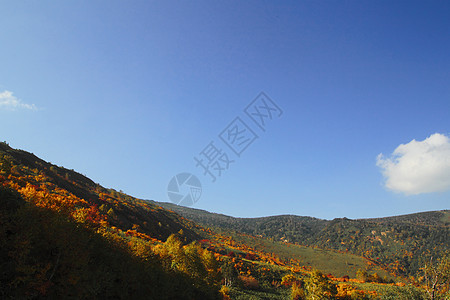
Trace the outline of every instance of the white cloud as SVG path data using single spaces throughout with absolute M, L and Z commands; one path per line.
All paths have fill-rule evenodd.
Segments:
M 16 97 L 12 95 L 14 94 L 10 91 L 4 90 L 6 91 L 0 92 L 0 109 L 15 110 L 20 109 L 37 110 L 37 107 L 33 104 L 28 104 L 24 103 L 19 99 Z
M 388 189 L 410 195 L 443 191 L 450 190 L 450 138 L 442 134 L 436 133 L 422 141 L 413 140 L 406 144 L 402 144 L 397 147 L 390 157 L 386 158 L 380 153 L 377 158 L 377 164 L 381 169 L 386 180 L 385 185 Z

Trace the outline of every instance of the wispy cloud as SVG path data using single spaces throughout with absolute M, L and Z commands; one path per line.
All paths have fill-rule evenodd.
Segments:
M 443 191 L 450 190 L 450 138 L 442 134 L 436 133 L 422 141 L 413 140 L 406 144 L 400 144 L 390 156 L 386 158 L 380 153 L 377 158 L 377 164 L 381 169 L 386 180 L 384 185 L 390 190 L 410 195 Z
M 10 91 L 4 90 L 6 91 L 0 92 L 0 109 L 13 110 L 23 109 L 32 110 L 37 110 L 37 108 L 34 104 L 30 104 L 24 103 L 21 100 L 14 96 L 12 92 Z

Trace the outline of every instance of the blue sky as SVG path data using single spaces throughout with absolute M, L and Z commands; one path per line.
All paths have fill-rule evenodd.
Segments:
M 193 207 L 235 216 L 263 216 L 279 214 L 309 215 L 322 218 L 348 217 L 352 218 L 375 217 L 449 208 L 450 170 L 449 142 L 450 124 L 450 5 L 449 1 L 216 1 L 2 1 L 0 24 L 0 139 L 9 142 L 12 147 L 27 150 L 52 163 L 79 171 L 101 184 L 143 199 L 169 201 L 166 187 L 173 176 L 182 172 L 193 173 L 202 182 L 202 196 Z M 212 141 L 235 161 L 213 184 L 193 159 Z M 217 137 L 238 116 L 259 136 L 238 158 Z M 280 117 L 273 117 L 263 133 L 245 114 L 243 109 L 263 91 L 284 111 Z

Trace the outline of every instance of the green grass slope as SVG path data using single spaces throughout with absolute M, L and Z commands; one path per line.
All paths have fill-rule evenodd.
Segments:
M 207 211 L 177 206 L 170 203 L 158 203 L 158 204 L 200 224 L 267 238 L 276 241 L 283 241 L 301 245 L 346 252 L 367 258 L 397 274 L 407 276 L 416 274 L 425 261 L 433 257 L 440 257 L 450 248 L 449 221 L 450 211 L 438 211 L 383 218 L 354 220 L 342 218 L 329 221 L 309 217 L 291 216 L 275 216 L 259 218 L 236 218 L 207 212 Z

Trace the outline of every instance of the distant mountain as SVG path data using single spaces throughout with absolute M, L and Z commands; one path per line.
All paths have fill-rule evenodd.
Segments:
M 179 206 L 169 203 L 152 202 L 173 211 L 193 221 L 205 226 L 222 228 L 256 236 L 260 236 L 274 240 L 341 251 L 363 256 L 383 265 L 391 271 L 401 275 L 415 275 L 425 260 L 433 257 L 439 257 L 445 252 L 450 250 L 450 225 L 450 210 L 425 212 L 384 218 L 351 220 L 346 218 L 340 218 L 329 221 L 315 218 L 289 215 L 285 215 L 255 218 L 236 218 L 224 215 L 212 213 L 202 210 Z
M 229 229 L 256 236 L 260 235 L 278 240 L 282 240 L 293 241 L 298 236 L 305 238 L 311 238 L 326 227 L 329 221 L 306 216 L 286 215 L 252 218 L 237 218 L 221 214 L 213 213 L 203 210 L 176 205 L 172 203 L 163 202 L 149 201 L 152 203 L 173 211 L 193 221 L 209 227 L 217 227 Z
M 388 217 L 380 218 L 376 218 L 367 219 L 365 220 L 380 223 L 388 223 L 392 222 L 403 223 L 408 223 L 417 225 L 434 226 L 450 226 L 450 210 L 443 210 L 439 211 L 433 211 L 416 213 L 404 215 Z

